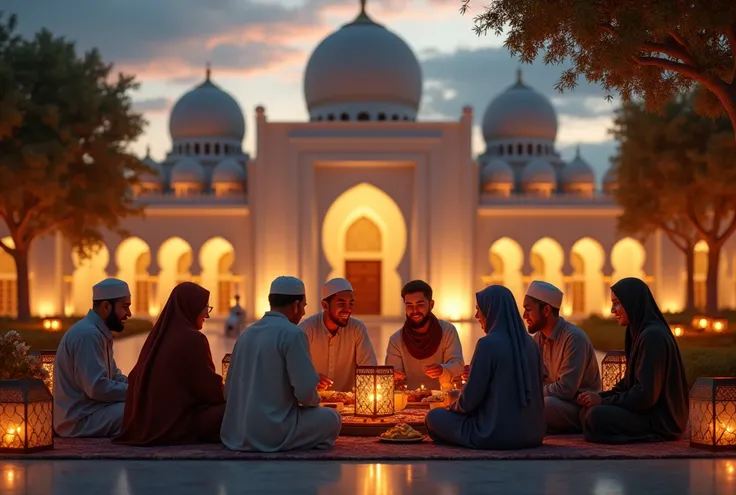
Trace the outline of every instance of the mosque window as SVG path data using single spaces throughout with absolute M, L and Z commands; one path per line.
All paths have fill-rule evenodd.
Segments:
M 329 114 L 327 118 L 328 118 L 329 121 L 334 121 L 335 119 L 335 118 L 334 114 Z
M 349 114 L 344 112 L 344 113 L 341 114 L 340 119 L 343 121 L 348 121 L 350 118 Z
M 527 153 L 528 155 L 532 155 L 533 153 L 533 146 L 532 144 L 528 144 L 527 147 Z
M 498 148 L 498 154 L 502 156 L 504 155 L 504 149 L 503 145 L 499 145 Z
M 224 154 L 227 155 L 229 154 L 229 146 L 230 145 L 226 144 L 224 146 Z
M 513 145 L 509 144 L 508 146 L 507 144 L 507 154 L 509 155 L 513 155 Z
M 537 155 L 541 155 L 542 153 L 542 146 L 543 145 L 539 144 L 537 146 Z
M 194 146 L 194 153 L 197 155 L 201 154 L 200 153 L 200 147 L 199 143 L 195 143 Z
M 220 144 L 218 143 L 217 142 L 214 146 L 214 151 L 215 155 L 219 155 L 220 153 Z
M 386 114 L 384 112 L 380 112 L 378 115 L 378 120 L 381 121 L 385 121 L 386 119 Z
M 319 121 L 323 121 L 324 119 L 322 115 L 321 115 L 319 116 L 318 116 L 316 120 Z
M 517 153 L 518 155 L 522 155 L 523 153 L 523 146 L 522 144 L 518 144 L 517 147 Z
M 369 121 L 370 119 L 370 115 L 366 112 L 360 112 L 357 117 L 357 120 L 360 121 Z
M 405 115 L 403 118 L 404 121 L 408 121 L 410 120 L 408 116 Z
M 393 114 L 391 119 L 394 121 L 398 121 L 399 120 L 399 116 L 397 114 Z
M 211 144 L 207 143 L 205 144 L 204 145 L 204 153 L 206 154 L 210 154 L 210 145 Z
M 190 144 L 188 143 L 186 143 L 185 148 L 185 152 L 186 154 L 190 154 Z

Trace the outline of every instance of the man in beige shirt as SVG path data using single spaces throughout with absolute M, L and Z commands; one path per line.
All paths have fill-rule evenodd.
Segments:
M 386 354 L 385 365 L 394 366 L 396 377 L 404 380 L 408 389 L 415 390 L 423 385 L 427 390 L 447 388 L 451 388 L 452 379 L 462 374 L 464 365 L 461 344 L 456 328 L 451 323 L 437 319 L 432 312 L 434 305 L 432 288 L 424 281 L 417 280 L 406 283 L 401 294 L 405 304 L 406 319 L 404 326 L 390 337 Z
M 319 390 L 330 388 L 335 391 L 348 392 L 355 388 L 355 366 L 375 366 L 377 362 L 366 328 L 363 322 L 351 316 L 355 300 L 353 289 L 349 281 L 343 278 L 334 278 L 325 283 L 322 289 L 322 311 L 303 320 L 299 325 L 307 335 L 312 361 L 320 377 Z
M 559 316 L 563 293 L 553 285 L 543 281 L 532 281 L 523 302 L 523 317 L 530 332 L 539 346 L 547 374 L 544 387 L 545 411 L 548 433 L 582 433 L 579 415 L 581 408 L 576 402 L 577 394 L 588 391 L 601 391 L 601 381 L 599 368 L 592 343 L 583 330 Z

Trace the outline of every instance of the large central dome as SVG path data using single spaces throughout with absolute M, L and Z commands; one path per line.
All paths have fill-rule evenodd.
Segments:
M 304 81 L 304 93 L 311 120 L 415 120 L 422 95 L 422 75 L 419 63 L 412 50 L 400 37 L 372 20 L 365 12 L 365 2 L 360 2 L 364 5 L 358 17 L 327 37 L 317 46 L 307 65 Z

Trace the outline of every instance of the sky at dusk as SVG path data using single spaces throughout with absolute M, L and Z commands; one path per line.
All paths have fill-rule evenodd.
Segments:
M 18 15 L 20 34 L 30 36 L 43 27 L 75 41 L 81 51 L 97 46 L 107 62 L 115 63 L 115 69 L 136 75 L 142 87 L 134 95 L 135 107 L 145 115 L 150 124 L 133 149 L 142 155 L 149 144 L 154 158 L 163 159 L 171 144 L 167 126 L 170 109 L 180 96 L 203 80 L 207 61 L 212 65 L 212 79 L 237 99 L 246 118 L 245 151 L 255 155 L 254 108 L 263 104 L 270 121 L 305 121 L 308 117 L 303 97 L 302 76 L 311 52 L 323 38 L 354 18 L 361 8 L 358 0 L 5 0 L 0 9 Z M 473 10 L 464 16 L 459 13 L 460 0 L 367 0 L 367 11 L 372 18 L 403 38 L 412 48 L 422 64 L 424 88 L 419 120 L 458 120 L 463 106 L 473 106 L 475 120 L 478 125 L 489 102 L 514 82 L 516 68 L 522 68 L 525 82 L 551 99 L 558 112 L 559 127 L 557 146 L 564 159 L 572 159 L 576 145 L 580 144 L 584 158 L 594 167 L 599 181 L 615 148 L 608 132 L 618 100 L 608 103 L 601 89 L 582 80 L 575 91 L 560 94 L 553 87 L 565 66 L 546 66 L 540 61 L 531 65 L 520 64 L 503 46 L 503 37 L 477 36 L 473 31 L 473 17 L 486 1 L 472 1 Z M 473 153 L 483 152 L 484 145 L 476 124 Z

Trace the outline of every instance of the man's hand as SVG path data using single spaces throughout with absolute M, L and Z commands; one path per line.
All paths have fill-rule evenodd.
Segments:
M 584 407 L 591 407 L 603 404 L 602 403 L 602 399 L 598 393 L 592 392 L 584 392 L 578 395 L 577 400 L 578 404 Z
M 469 374 L 470 367 L 469 365 L 465 365 L 461 376 L 462 380 L 467 381 Z
M 317 386 L 317 390 L 319 391 L 323 391 L 333 384 L 333 381 L 328 377 L 324 375 L 320 374 L 319 375 L 319 382 Z
M 439 378 L 443 374 L 444 368 L 439 364 L 434 364 L 425 366 L 424 371 L 426 376 L 430 378 L 435 379 Z

